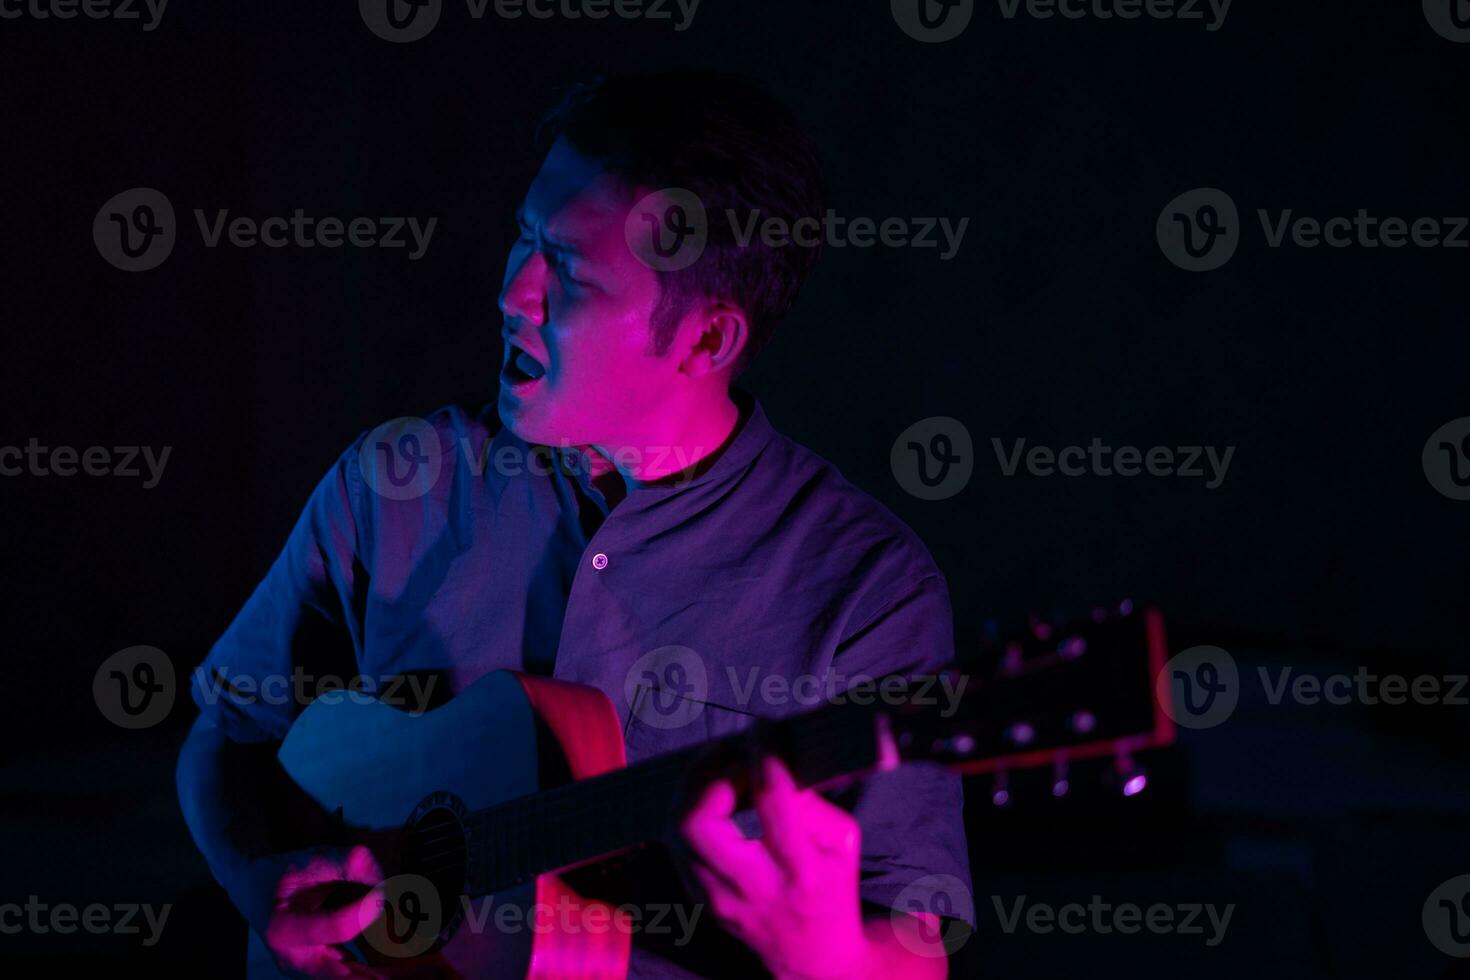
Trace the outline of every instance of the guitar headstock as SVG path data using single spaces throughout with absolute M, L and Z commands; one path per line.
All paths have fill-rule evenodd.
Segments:
M 1009 774 L 1023 770 L 1050 769 L 1052 795 L 1065 797 L 1071 790 L 1071 763 L 1075 760 L 1113 757 L 1113 778 L 1124 796 L 1134 796 L 1146 789 L 1148 777 L 1133 757 L 1139 752 L 1173 743 L 1175 726 L 1154 700 L 1153 681 L 1167 656 L 1163 619 L 1156 609 L 1137 609 L 1126 600 L 1061 624 L 1035 619 L 1015 635 L 987 637 L 979 654 L 980 669 L 963 676 L 968 688 L 953 712 L 905 707 L 890 717 L 894 745 L 901 759 L 938 761 L 968 775 L 991 774 L 991 802 L 1000 807 L 1010 803 Z

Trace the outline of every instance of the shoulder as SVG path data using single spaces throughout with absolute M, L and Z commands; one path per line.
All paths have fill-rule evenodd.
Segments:
M 486 463 L 510 441 L 520 453 L 529 449 L 501 423 L 494 403 L 450 402 L 422 415 L 406 415 L 388 419 L 359 433 L 341 454 L 335 468 L 355 509 L 373 515 L 385 510 L 422 509 L 445 503 L 452 485 L 485 473 Z
M 766 454 L 774 478 L 783 486 L 784 517 L 802 530 L 813 546 L 822 547 L 836 562 L 902 576 L 902 580 L 915 581 L 942 575 L 926 545 L 916 532 L 889 508 L 849 480 L 836 465 L 809 448 L 778 432 L 774 434 Z

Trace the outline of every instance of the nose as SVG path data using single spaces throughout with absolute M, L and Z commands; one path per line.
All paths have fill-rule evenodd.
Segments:
M 521 320 L 540 327 L 546 320 L 546 285 L 549 266 L 544 256 L 539 251 L 529 250 L 521 258 L 519 268 L 508 269 L 508 275 L 498 299 L 498 306 L 507 322 Z M 516 257 L 514 252 L 510 262 L 515 263 Z

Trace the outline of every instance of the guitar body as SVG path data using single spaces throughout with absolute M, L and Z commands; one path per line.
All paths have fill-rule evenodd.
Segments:
M 278 759 L 295 782 L 329 812 L 338 814 L 354 837 L 395 851 L 391 842 L 411 838 L 412 858 L 399 876 L 390 857 L 382 919 L 353 944 L 361 957 L 395 974 L 447 977 L 626 977 L 631 935 L 609 905 L 583 897 L 559 874 L 545 874 L 511 891 L 464 900 L 452 884 L 441 903 L 424 893 L 427 880 L 414 873 L 417 866 L 438 867 L 431 849 L 447 838 L 448 858 L 466 853 L 452 814 L 470 812 L 537 792 L 557 783 L 587 778 L 626 765 L 619 718 L 605 694 L 592 688 L 501 671 L 490 673 L 442 706 L 418 715 L 344 696 L 332 703 L 314 701 L 296 721 L 280 749 Z M 464 895 L 479 895 L 472 866 L 462 883 Z

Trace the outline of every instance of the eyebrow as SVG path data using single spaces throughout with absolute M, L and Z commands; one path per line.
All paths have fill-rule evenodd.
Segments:
M 575 241 L 555 238 L 543 230 L 542 237 L 548 246 L 557 252 L 581 255 L 585 254 Z M 518 224 L 522 229 L 531 230 L 531 225 L 526 217 L 524 204 L 517 208 L 515 216 Z

